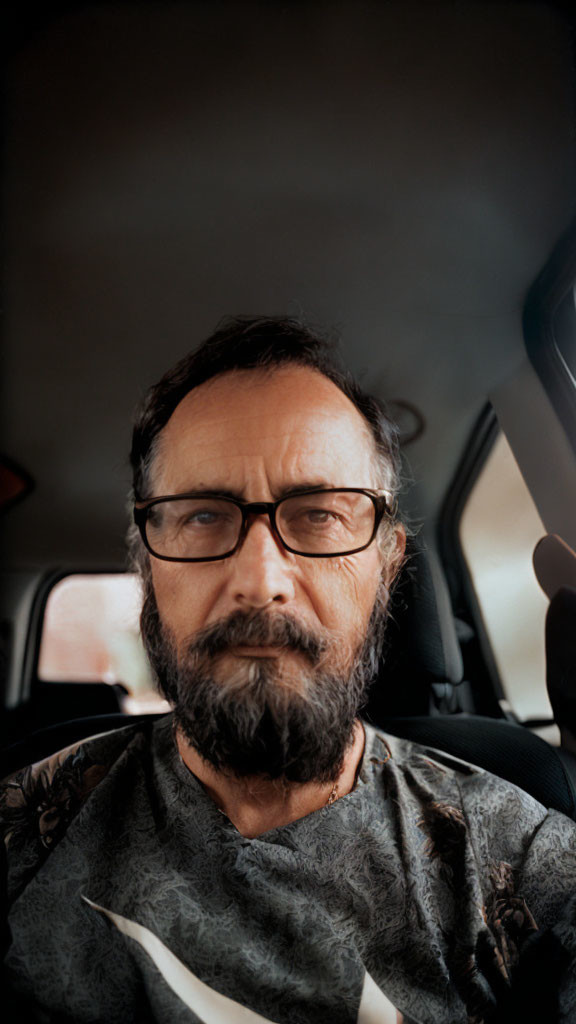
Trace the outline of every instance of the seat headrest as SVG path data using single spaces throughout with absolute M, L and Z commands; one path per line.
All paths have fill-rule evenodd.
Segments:
M 463 665 L 450 598 L 445 578 L 437 556 L 422 541 L 411 538 L 407 550 L 407 561 L 391 599 L 382 668 L 374 688 L 374 702 L 385 715 L 428 714 L 430 707 L 430 692 L 432 683 L 461 683 L 463 676 Z

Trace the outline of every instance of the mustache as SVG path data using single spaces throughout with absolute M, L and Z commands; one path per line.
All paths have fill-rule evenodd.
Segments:
M 248 645 L 271 646 L 294 650 L 306 656 L 313 665 L 318 665 L 328 649 L 328 639 L 308 629 L 295 618 L 286 614 L 281 615 L 260 611 L 253 613 L 238 611 L 225 618 L 199 631 L 188 639 L 187 649 L 188 655 L 213 657 L 225 652 L 232 647 Z

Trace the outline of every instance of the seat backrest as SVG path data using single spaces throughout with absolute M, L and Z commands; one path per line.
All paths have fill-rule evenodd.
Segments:
M 373 686 L 364 714 L 368 721 L 390 733 L 445 752 L 483 768 L 519 786 L 544 804 L 576 818 L 576 756 L 553 747 L 521 725 L 508 720 L 465 714 L 429 714 L 434 708 L 434 691 L 444 683 L 448 689 L 459 686 L 463 675 L 462 661 L 450 599 L 442 571 L 434 555 L 420 542 L 412 542 L 407 572 L 392 599 L 387 646 L 379 675 Z
M 462 682 L 463 664 L 448 588 L 436 555 L 420 539 L 410 538 L 407 546 L 408 558 L 400 579 L 391 597 L 384 652 L 380 674 L 372 689 L 368 710 L 376 721 L 384 717 L 428 714 L 434 704 L 433 688 L 442 685 L 450 689 Z
M 159 714 L 130 715 L 122 713 L 112 713 L 72 719 L 37 730 L 7 746 L 0 753 L 0 779 L 5 778 L 17 770 L 36 763 L 63 749 L 91 736 L 143 722 L 151 722 L 163 716 Z
M 14 708 L 4 710 L 0 723 L 0 747 L 24 738 L 34 732 L 71 719 L 110 715 L 119 713 L 121 709 L 119 694 L 122 687 L 117 684 L 112 685 L 102 682 L 44 682 L 35 679 L 33 686 L 33 698 Z

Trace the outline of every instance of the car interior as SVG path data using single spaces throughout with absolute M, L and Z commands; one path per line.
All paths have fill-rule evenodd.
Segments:
M 399 424 L 404 470 L 400 507 L 410 535 L 408 560 L 392 596 L 385 655 L 364 716 L 381 728 L 509 779 L 546 805 L 576 819 L 576 443 L 575 14 L 571 3 L 408 0 L 322 0 L 114 3 L 9 4 L 5 13 L 4 186 L 5 261 L 2 384 L 1 760 L 3 776 L 89 735 L 167 713 L 148 678 L 138 634 L 138 582 L 127 569 L 125 537 L 130 518 L 128 453 L 133 412 L 148 386 L 229 314 L 287 314 L 326 326 L 339 336 L 343 361 Z

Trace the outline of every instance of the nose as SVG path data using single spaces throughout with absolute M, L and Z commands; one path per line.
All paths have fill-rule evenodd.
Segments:
M 294 556 L 285 550 L 273 532 L 267 517 L 258 515 L 248 525 L 248 529 L 240 549 L 230 558 L 231 576 L 230 583 L 233 601 L 239 607 L 247 610 L 262 608 L 274 602 L 279 605 L 287 604 L 294 596 L 294 582 L 293 578 Z

